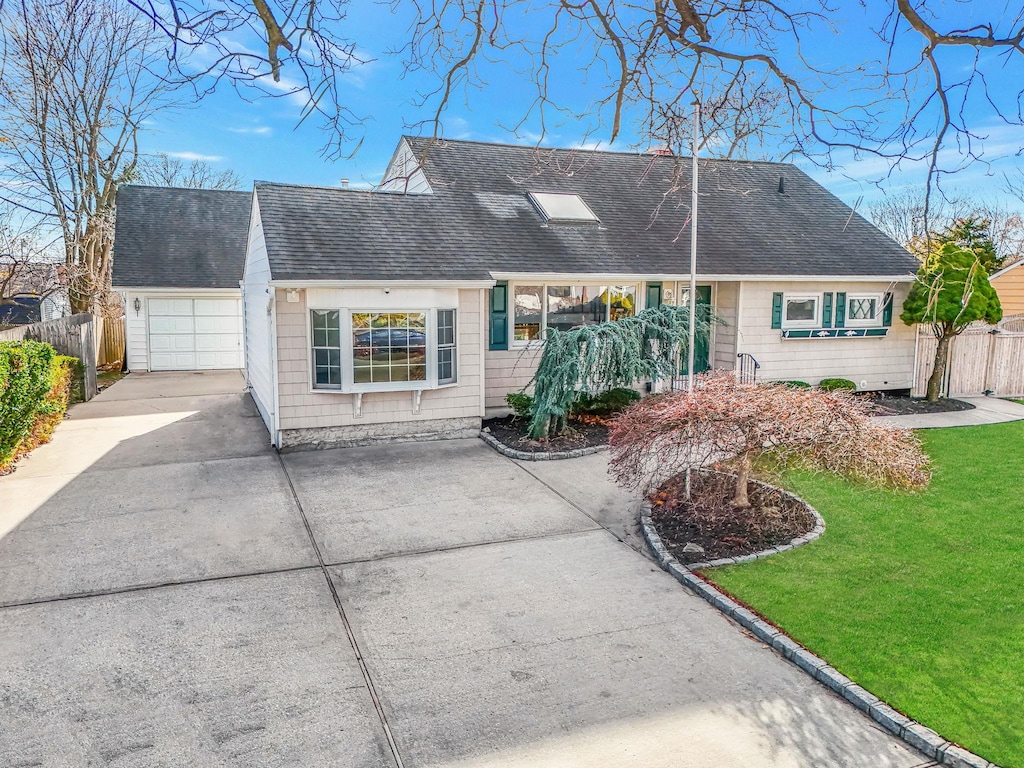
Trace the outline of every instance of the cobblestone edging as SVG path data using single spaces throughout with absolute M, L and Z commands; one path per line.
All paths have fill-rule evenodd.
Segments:
M 548 452 L 544 451 L 532 452 L 521 451 L 508 447 L 489 433 L 481 431 L 479 437 L 498 452 L 510 458 L 526 461 L 540 461 L 570 459 L 602 452 L 607 450 L 608 445 L 593 446 L 561 452 Z
M 819 514 L 808 506 L 818 518 L 821 530 L 796 539 L 786 545 L 739 558 L 731 558 L 684 566 L 666 548 L 652 522 L 649 505 L 643 504 L 640 517 L 642 535 L 661 567 L 687 587 L 812 677 L 825 685 L 887 730 L 931 759 L 951 768 L 1001 768 L 981 757 L 944 739 L 934 731 L 900 713 L 760 617 L 693 572 L 692 568 L 731 564 L 752 560 L 797 546 L 820 536 L 825 527 Z

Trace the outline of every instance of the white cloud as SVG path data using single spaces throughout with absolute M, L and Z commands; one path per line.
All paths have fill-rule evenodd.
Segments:
M 162 152 L 170 157 L 190 161 L 215 162 L 219 162 L 224 159 L 222 156 L 212 155 L 206 155 L 188 151 L 182 152 Z
M 273 129 L 268 126 L 254 126 L 252 127 L 228 127 L 227 130 L 234 133 L 241 134 L 250 134 L 255 135 L 268 136 L 273 133 Z

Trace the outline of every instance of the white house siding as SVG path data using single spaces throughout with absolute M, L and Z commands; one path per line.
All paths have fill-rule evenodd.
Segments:
M 129 371 L 148 371 L 153 369 L 150 345 L 150 329 L 148 324 L 151 302 L 201 302 L 215 307 L 216 316 L 210 316 L 213 321 L 226 322 L 230 329 L 227 333 L 236 333 L 240 344 L 242 335 L 241 324 L 240 290 L 236 289 L 133 289 L 122 289 L 125 296 L 127 362 Z M 242 356 L 239 349 L 239 354 L 225 355 L 219 352 L 214 355 L 220 359 L 231 359 L 231 366 L 215 361 L 209 364 L 197 365 L 185 369 L 204 368 L 242 367 Z M 223 316 L 223 308 L 215 306 L 225 301 L 235 301 L 238 305 L 238 311 L 231 310 L 230 316 Z M 140 309 L 136 311 L 135 300 L 139 299 Z
M 242 289 L 245 339 L 246 377 L 253 398 L 268 430 L 273 434 L 274 391 L 272 357 L 271 316 L 271 290 L 269 284 L 271 274 L 257 200 L 254 195 Z
M 541 348 L 539 345 L 528 349 L 488 350 L 485 354 L 485 403 L 488 413 L 494 415 L 507 412 L 505 398 L 508 393 L 522 391 L 532 379 L 540 357 Z
M 414 153 L 406 140 L 402 139 L 385 173 L 379 189 L 386 192 L 394 192 L 410 194 L 428 194 L 432 192 L 425 175 L 420 168 L 419 159 Z
M 299 291 L 299 301 L 288 303 L 283 288 L 276 291 L 280 447 L 360 444 L 378 441 L 472 436 L 478 433 L 483 412 L 482 363 L 483 302 L 481 289 L 436 289 L 394 288 L 387 294 L 380 288 L 356 288 L 336 289 L 313 288 Z M 458 385 L 422 391 L 418 414 L 414 412 L 413 392 L 369 392 L 362 394 L 361 415 L 355 415 L 356 395 L 312 390 L 307 307 L 337 307 L 343 309 L 408 309 L 437 305 L 437 294 L 443 291 L 449 292 L 458 303 Z
M 725 325 L 715 325 L 713 331 L 713 343 L 710 363 L 713 368 L 731 370 L 736 367 L 736 340 L 737 304 L 739 292 L 737 283 L 721 282 L 714 285 L 713 298 L 716 313 Z
M 903 324 L 898 317 L 908 290 L 907 284 L 837 282 L 742 282 L 742 306 L 737 351 L 752 354 L 761 365 L 758 376 L 762 380 L 800 380 L 814 384 L 823 378 L 840 377 L 854 381 L 860 389 L 868 390 L 909 388 L 912 384 L 915 352 L 914 329 Z M 773 292 L 796 294 L 828 292 L 894 292 L 893 322 L 886 336 L 881 338 L 818 339 L 782 339 L 780 330 L 771 328 Z

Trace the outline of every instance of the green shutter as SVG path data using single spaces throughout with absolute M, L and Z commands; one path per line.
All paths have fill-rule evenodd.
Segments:
M 659 307 L 663 302 L 662 283 L 658 282 L 648 282 L 646 289 L 646 302 L 645 306 L 649 308 L 654 307 Z
M 893 293 L 886 293 L 883 300 L 882 321 L 882 325 L 885 327 L 891 327 L 892 323 L 893 307 Z
M 828 328 L 832 327 L 833 302 L 834 294 L 831 292 L 825 292 L 823 295 L 822 310 L 822 328 Z
M 503 281 L 497 283 L 489 292 L 489 350 L 507 350 L 509 333 L 508 322 L 508 283 Z
M 773 293 L 771 327 L 774 329 L 779 329 L 782 327 L 783 305 L 783 293 L 779 292 Z
M 841 328 L 845 327 L 845 322 L 846 300 L 847 296 L 845 292 L 840 292 L 835 294 L 834 325 L 837 328 Z

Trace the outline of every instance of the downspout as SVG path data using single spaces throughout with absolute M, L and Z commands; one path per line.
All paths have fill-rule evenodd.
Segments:
M 278 381 L 278 359 L 276 313 L 276 288 L 267 286 L 270 315 L 269 321 L 270 327 L 270 358 L 272 378 L 273 403 L 272 424 L 272 445 L 279 450 L 281 446 L 280 421 L 279 413 L 280 407 L 280 401 Z

